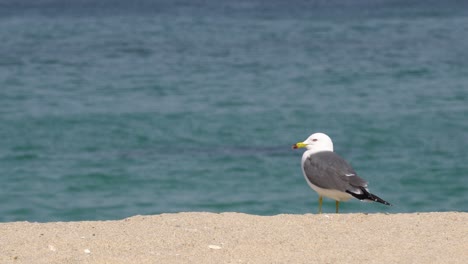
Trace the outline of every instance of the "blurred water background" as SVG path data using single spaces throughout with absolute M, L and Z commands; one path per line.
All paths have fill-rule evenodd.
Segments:
M 329 134 L 335 142 L 335 152 L 348 159 L 360 176 L 370 181 L 370 190 L 395 205 L 391 208 L 380 204 L 351 201 L 340 206 L 343 213 L 376 212 L 468 211 L 468 3 L 461 1 L 394 1 L 372 0 L 338 1 L 186 0 L 182 1 L 0 0 L 0 221 L 57 221 L 119 219 L 138 214 L 154 214 L 185 211 L 240 212 L 263 215 L 317 213 L 317 195 L 307 186 L 300 169 L 301 151 L 291 151 L 291 145 L 319 131 Z M 325 200 L 324 212 L 334 212 L 334 201 Z

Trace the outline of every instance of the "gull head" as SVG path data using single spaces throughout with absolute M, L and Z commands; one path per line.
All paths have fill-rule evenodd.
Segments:
M 329 136 L 323 133 L 315 133 L 311 135 L 305 140 L 306 141 L 296 143 L 291 147 L 294 149 L 302 148 L 306 148 L 308 150 L 313 150 L 314 152 L 325 151 L 333 151 L 333 143 Z

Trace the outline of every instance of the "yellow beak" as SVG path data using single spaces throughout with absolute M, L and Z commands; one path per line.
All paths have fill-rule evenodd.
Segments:
M 294 149 L 303 148 L 307 146 L 308 145 L 303 142 L 299 142 L 295 144 L 291 147 Z

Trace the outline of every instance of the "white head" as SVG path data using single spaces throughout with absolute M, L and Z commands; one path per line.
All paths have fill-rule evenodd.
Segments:
M 308 150 L 313 150 L 314 152 L 325 151 L 333 151 L 333 143 L 329 136 L 323 133 L 315 133 L 311 135 L 305 140 L 306 141 L 295 143 L 297 144 L 293 145 L 293 149 L 301 148 L 305 148 Z

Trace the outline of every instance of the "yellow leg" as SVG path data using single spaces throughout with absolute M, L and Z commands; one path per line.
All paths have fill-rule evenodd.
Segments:
M 322 203 L 323 199 L 322 196 L 319 196 L 319 214 L 323 213 L 322 212 Z
M 336 213 L 340 212 L 339 211 L 339 201 L 335 201 L 336 207 Z

